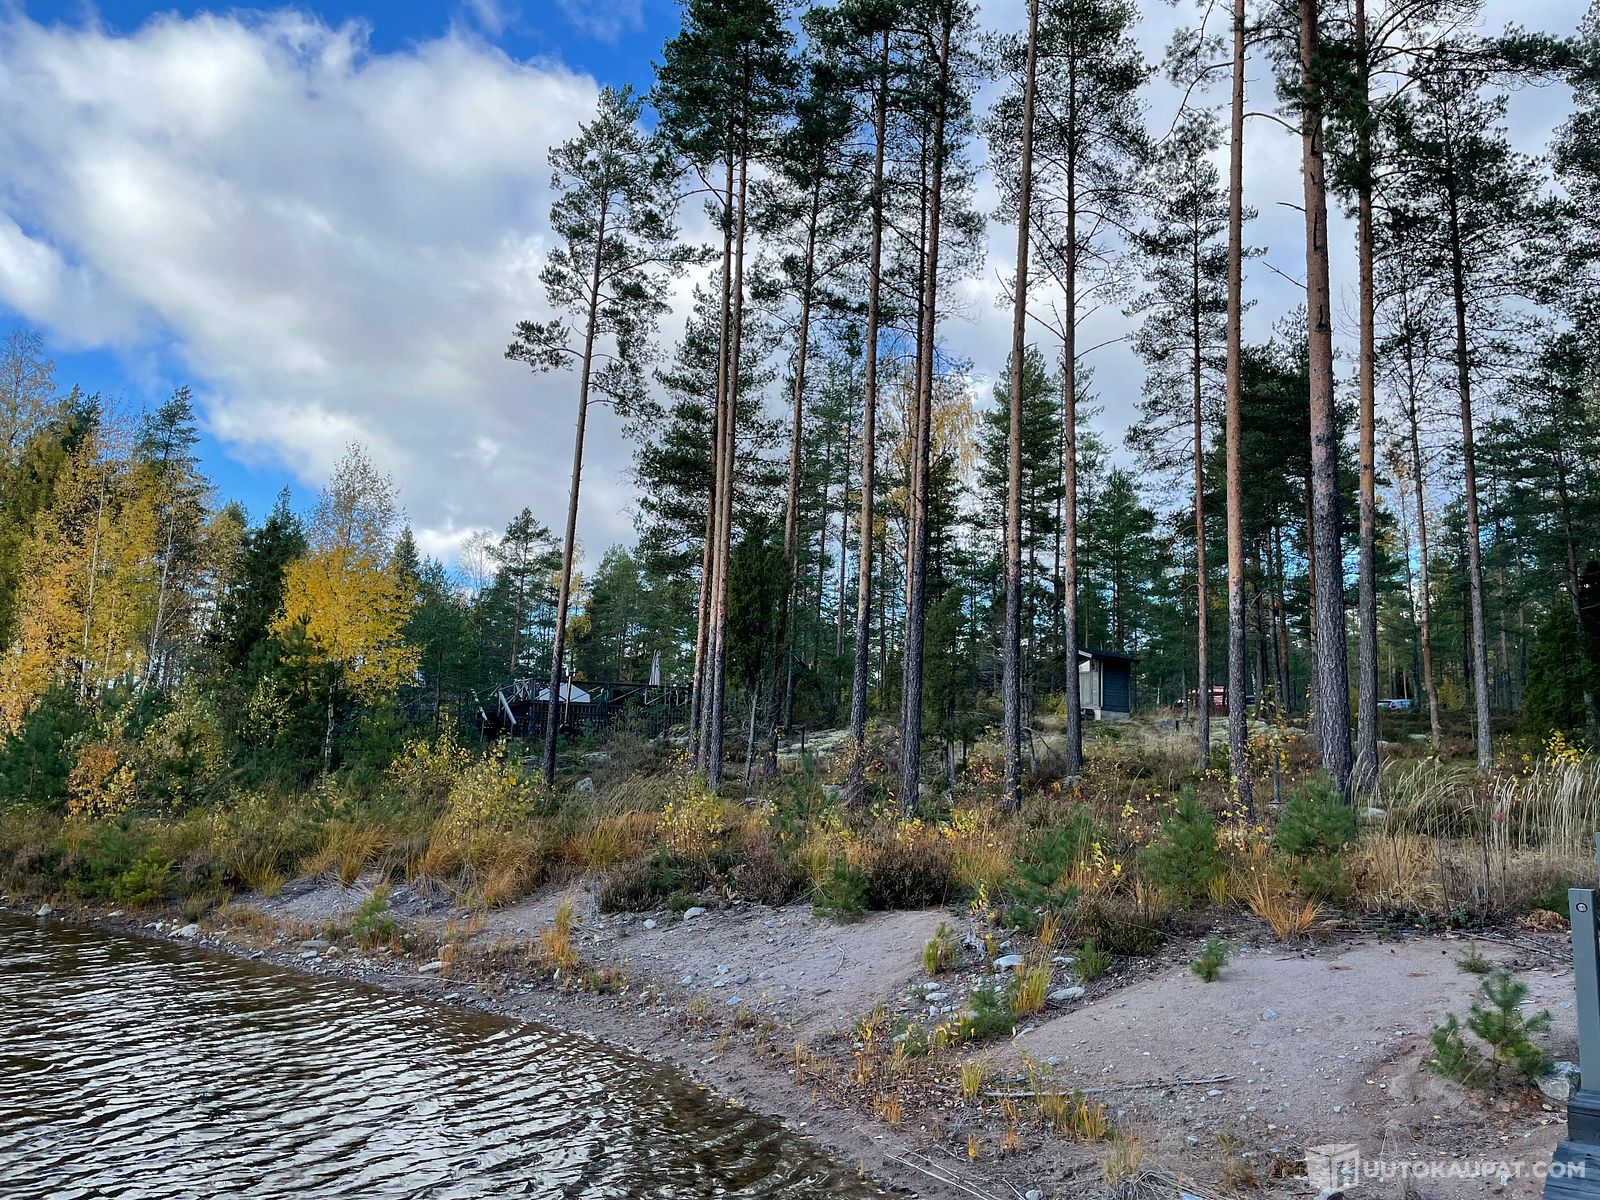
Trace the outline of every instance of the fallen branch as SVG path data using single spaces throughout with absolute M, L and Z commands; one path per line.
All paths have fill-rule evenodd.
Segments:
M 936 1164 L 924 1155 L 924 1162 L 920 1163 L 892 1154 L 886 1154 L 887 1159 L 909 1168 L 929 1178 L 954 1188 L 979 1200 L 998 1200 L 991 1194 L 980 1190 L 966 1183 Z
M 1038 1099 L 1040 1095 L 1093 1095 L 1119 1091 L 1207 1085 L 1230 1082 L 1237 1078 L 1232 1075 L 1220 1075 L 1211 1077 L 1169 1080 L 1153 1080 L 1079 1088 L 1068 1089 L 1064 1092 L 1041 1092 L 1033 1089 L 1011 1090 L 986 1090 L 977 1094 L 984 1098 L 1003 1099 Z M 960 1088 L 955 1085 L 936 1085 L 940 1090 L 948 1092 L 960 1092 Z

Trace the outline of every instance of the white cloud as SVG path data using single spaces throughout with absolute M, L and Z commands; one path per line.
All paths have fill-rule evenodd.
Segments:
M 361 25 L 330 28 L 298 13 L 265 16 L 157 17 L 129 36 L 93 26 L 44 26 L 14 14 L 0 26 L 0 301 L 68 345 L 109 347 L 133 359 L 170 340 L 195 383 L 209 427 L 245 460 L 278 459 L 306 484 L 320 483 L 348 440 L 361 439 L 396 478 L 423 545 L 451 546 L 471 527 L 498 526 L 526 503 L 553 525 L 564 510 L 575 388 L 569 375 L 535 378 L 502 356 L 515 321 L 543 313 L 537 276 L 550 197 L 546 152 L 594 108 L 596 83 L 554 64 L 522 65 L 475 39 L 450 35 L 397 54 L 369 54 Z M 601 473 L 583 522 L 586 539 L 600 546 L 632 533 Z M 593 423 L 596 459 L 614 473 L 626 460 L 614 423 L 603 415 Z
M 545 315 L 536 273 L 546 251 L 550 146 L 571 135 L 594 105 L 596 82 L 553 63 L 518 64 L 474 34 L 454 32 L 395 53 L 370 53 L 361 24 L 333 28 L 300 13 L 156 18 L 126 36 L 97 25 L 44 25 L 0 8 L 0 118 L 0 301 L 68 346 L 113 348 L 142 377 L 157 351 L 170 346 L 200 396 L 208 424 L 243 462 L 280 462 L 306 485 L 319 485 L 349 439 L 361 439 L 399 482 L 422 547 L 449 553 L 476 529 L 497 528 L 526 504 L 553 529 L 563 524 L 576 390 L 570 375 L 534 377 L 501 356 L 516 319 Z M 1297 140 L 1264 119 L 1248 129 L 1246 197 L 1262 214 L 1248 234 L 1274 267 L 1297 278 L 1302 272 Z M 592 553 L 632 536 L 629 452 L 614 418 L 602 409 L 591 422 L 580 535 Z M 1009 347 L 1009 315 L 991 302 L 1014 247 L 1014 233 L 992 224 L 986 266 L 941 334 L 985 382 L 1001 373 Z M 1114 443 L 1135 417 L 1142 370 L 1125 343 L 1095 354 L 1102 429 Z M 1259 338 L 1300 299 L 1296 288 L 1257 259 L 1250 267 L 1247 337 Z M 558 0 L 567 17 L 598 38 L 639 25 L 640 0 Z M 1518 97 L 1513 133 L 1520 145 L 1535 149 L 1561 114 L 1564 88 Z M 1139 38 L 1152 61 L 1187 12 L 1148 5 Z M 1348 229 L 1335 217 L 1335 286 L 1342 312 L 1354 309 Z M 466 0 L 464 9 L 487 31 L 515 12 L 502 0 Z M 989 0 L 983 18 L 990 27 L 1017 28 L 1021 0 Z M 1097 315 L 1084 340 L 1099 342 L 1125 331 L 1128 322 L 1111 309 Z M 1560 0 L 1537 0 L 1528 22 L 1560 30 Z M 1252 107 L 1272 106 L 1270 73 L 1258 63 L 1252 77 Z M 1153 87 L 1151 121 L 1164 129 L 1173 102 L 1168 89 Z M 685 280 L 662 343 L 680 332 L 690 290 Z M 993 207 L 993 183 L 980 179 L 980 204 Z M 695 205 L 684 222 L 706 227 Z
M 560 8 L 572 25 L 581 32 L 597 40 L 608 42 L 614 41 L 624 32 L 640 28 L 643 23 L 643 0 L 556 0 Z

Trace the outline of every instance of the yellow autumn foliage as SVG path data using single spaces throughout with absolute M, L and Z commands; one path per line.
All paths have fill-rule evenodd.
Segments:
M 417 649 L 404 643 L 403 630 L 413 599 L 392 563 L 380 562 L 354 547 L 336 545 L 313 551 L 286 568 L 284 584 L 284 609 L 275 627 L 280 632 L 302 621 L 308 641 L 341 669 L 346 687 L 367 700 L 391 692 L 417 668 Z

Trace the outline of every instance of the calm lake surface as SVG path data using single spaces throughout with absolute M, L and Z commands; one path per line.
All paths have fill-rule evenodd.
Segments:
M 104 1197 L 648 1197 L 856 1198 L 881 1195 L 770 1121 L 729 1107 L 668 1068 L 553 1030 L 135 937 L 0 914 L 0 1195 L 10 1200 Z

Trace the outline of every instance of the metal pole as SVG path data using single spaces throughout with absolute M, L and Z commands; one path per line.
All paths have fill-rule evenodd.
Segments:
M 1556 1147 L 1544 1190 L 1545 1200 L 1600 1200 L 1600 938 L 1597 934 L 1596 889 L 1575 888 L 1568 890 L 1579 1042 L 1579 1089 L 1570 1096 L 1567 1109 L 1568 1136 Z M 1596 871 L 1600 873 L 1600 833 L 1596 833 Z

